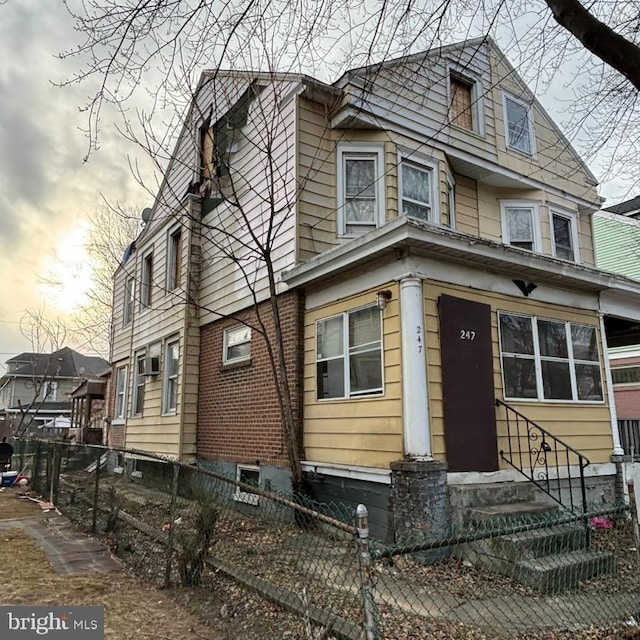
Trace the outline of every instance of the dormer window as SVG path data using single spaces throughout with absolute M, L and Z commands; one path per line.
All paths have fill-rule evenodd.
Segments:
M 514 150 L 529 156 L 535 156 L 535 142 L 532 105 L 517 99 L 505 93 L 504 96 L 504 107 L 505 135 L 507 148 Z

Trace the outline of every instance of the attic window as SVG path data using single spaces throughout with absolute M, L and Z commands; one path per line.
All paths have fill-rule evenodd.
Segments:
M 450 76 L 450 120 L 452 124 L 472 131 L 474 130 L 473 113 L 473 82 L 468 81 L 453 72 Z

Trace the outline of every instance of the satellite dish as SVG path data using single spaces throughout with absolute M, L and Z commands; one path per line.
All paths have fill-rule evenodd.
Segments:
M 152 214 L 152 208 L 148 207 L 144 209 L 143 210 L 141 214 L 141 215 L 143 223 L 147 224 L 151 218 Z

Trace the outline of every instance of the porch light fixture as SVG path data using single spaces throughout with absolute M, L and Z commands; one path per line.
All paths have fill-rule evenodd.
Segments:
M 379 310 L 385 310 L 387 303 L 392 297 L 391 291 L 387 290 L 382 290 L 377 292 L 376 297 L 377 295 L 376 303 Z

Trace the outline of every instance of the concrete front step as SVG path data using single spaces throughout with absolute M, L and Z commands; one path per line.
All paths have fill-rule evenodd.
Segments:
M 540 592 L 559 592 L 574 588 L 582 581 L 601 575 L 613 573 L 615 569 L 615 560 L 613 552 L 579 551 L 572 552 L 518 561 L 512 565 L 512 577 L 522 584 L 530 587 Z
M 487 505 L 485 506 L 477 506 L 467 509 L 467 515 L 468 521 L 477 522 L 483 522 L 501 519 L 514 522 L 520 519 L 526 520 L 527 518 L 534 519 L 550 515 L 558 511 L 558 507 L 554 505 L 530 501 L 520 501 L 508 503 Z
M 512 562 L 569 552 L 582 550 L 587 547 L 587 533 L 583 523 L 571 523 L 552 526 L 514 534 L 508 534 L 496 539 L 494 546 L 496 552 L 500 557 Z

